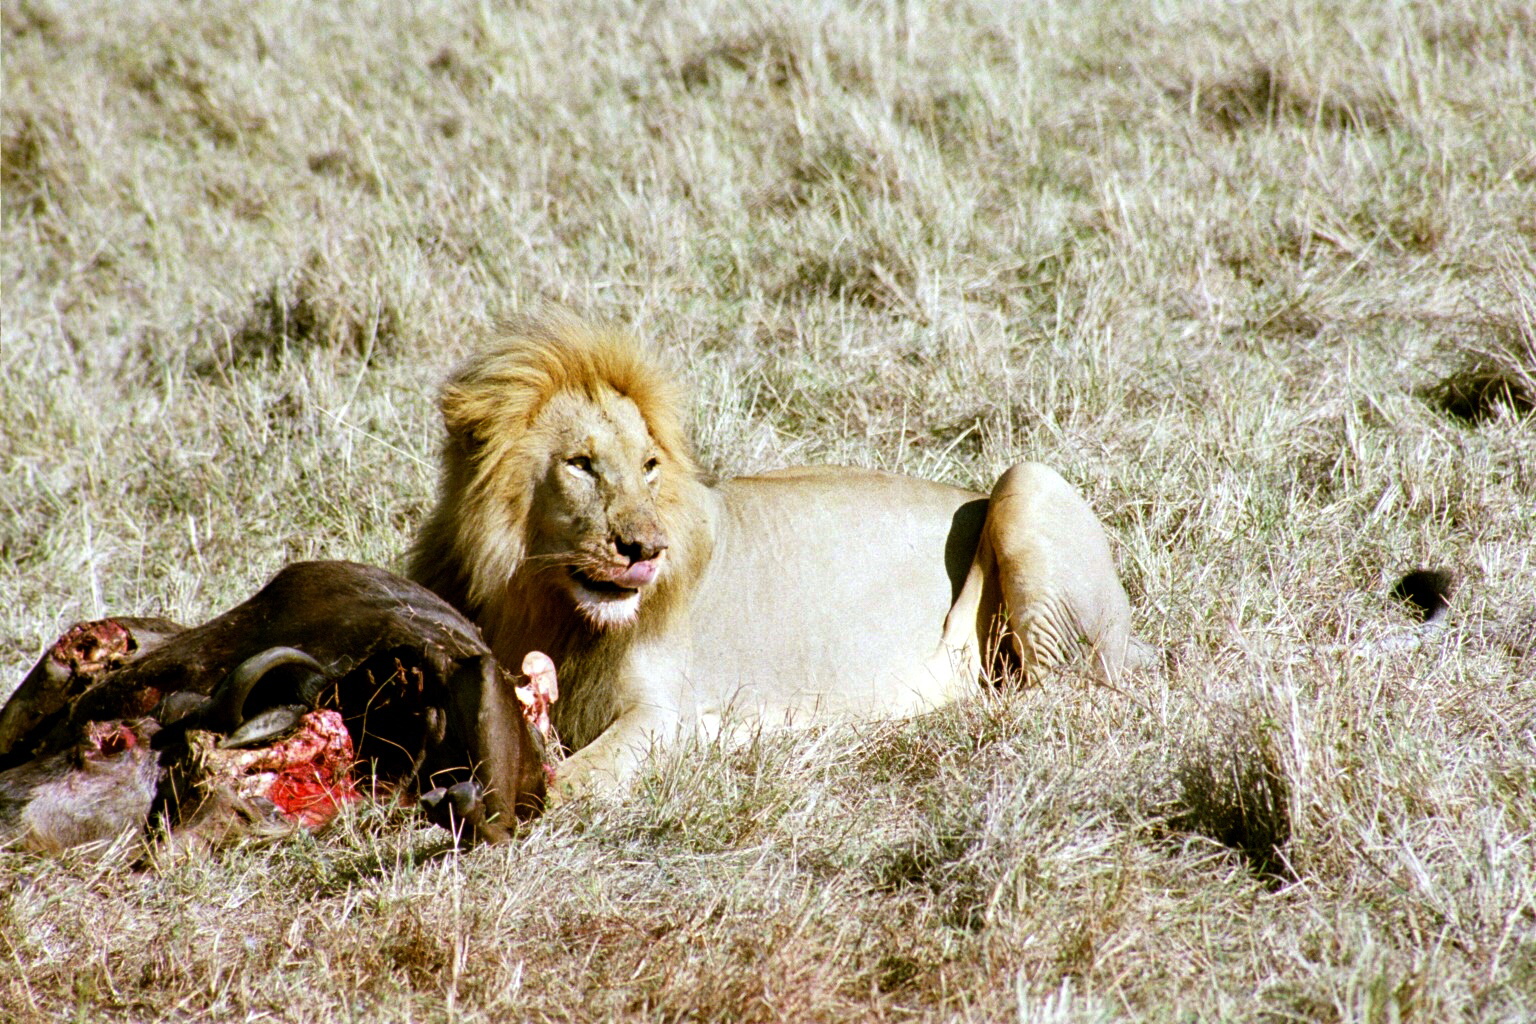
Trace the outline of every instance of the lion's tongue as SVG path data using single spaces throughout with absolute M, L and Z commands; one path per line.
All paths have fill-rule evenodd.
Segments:
M 651 582 L 657 574 L 658 566 L 656 560 L 647 560 L 633 563 L 626 569 L 612 577 L 612 581 L 621 586 L 638 588 Z

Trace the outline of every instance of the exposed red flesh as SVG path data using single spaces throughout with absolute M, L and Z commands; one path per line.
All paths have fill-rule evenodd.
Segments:
M 330 709 L 305 713 L 296 734 L 269 747 L 246 750 L 221 750 L 210 756 L 209 772 L 227 778 L 241 797 L 262 797 L 271 801 L 287 820 L 310 827 L 326 823 L 342 805 L 362 798 L 353 780 L 354 748 L 341 714 Z

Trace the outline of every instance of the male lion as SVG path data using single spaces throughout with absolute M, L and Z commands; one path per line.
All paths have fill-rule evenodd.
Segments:
M 670 376 L 630 336 L 563 317 L 521 323 L 462 364 L 443 389 L 440 408 L 448 431 L 439 501 L 412 550 L 410 574 L 473 618 L 503 665 L 518 666 L 531 650 L 547 652 L 558 667 L 562 697 L 555 705 L 556 727 L 576 753 L 560 766 L 556 799 L 626 777 L 651 746 L 689 728 L 717 729 L 722 717 L 777 725 L 828 716 L 905 717 L 976 691 L 994 656 L 1013 661 L 1027 679 L 1084 651 L 1101 679 L 1111 682 L 1128 663 L 1130 613 L 1103 530 L 1084 500 L 1056 472 L 1032 462 L 1015 465 L 985 494 L 888 473 L 839 467 L 792 468 L 707 486 L 693 463 Z

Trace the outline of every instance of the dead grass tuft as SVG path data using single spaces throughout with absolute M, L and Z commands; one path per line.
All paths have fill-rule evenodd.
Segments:
M 1279 882 L 1296 878 L 1285 853 L 1292 836 L 1292 787 L 1282 758 L 1278 725 L 1261 704 L 1218 705 L 1211 711 L 1206 734 L 1186 743 L 1174 776 L 1178 790 L 1176 806 L 1167 820 L 1175 828 L 1207 837 L 1239 853 L 1255 874 Z
M 50 42 L 56 42 L 60 19 L 49 9 L 47 4 L 33 0 L 16 0 L 0 6 L 0 25 L 7 37 L 21 39 L 31 35 L 40 35 Z
M 1510 46 L 1536 36 L 1536 13 L 1527 3 L 1506 3 L 1491 4 L 1482 11 L 1474 12 L 1453 4 L 1429 12 L 1422 29 L 1423 39 L 1438 52 L 1463 59 L 1481 60 L 1509 52 Z
M 402 972 L 414 988 L 432 991 L 437 989 L 451 963 L 452 950 L 445 943 L 441 930 L 425 924 L 417 910 L 411 909 L 395 916 L 387 934 L 383 936 L 377 947 L 382 961 L 390 969 Z
M 228 378 L 228 374 L 273 365 L 307 351 L 318 350 L 329 354 L 366 358 L 389 350 L 399 339 L 399 314 L 388 299 L 369 301 L 345 294 L 323 278 L 314 263 L 294 277 L 277 280 L 253 299 L 246 316 L 231 329 L 206 328 L 212 353 L 199 364 L 196 371 L 203 376 Z
M 847 137 L 837 137 L 808 147 L 808 152 L 795 159 L 782 180 L 764 194 L 761 204 L 774 211 L 789 212 L 817 206 L 834 207 L 840 203 L 862 205 L 877 197 L 899 197 L 902 188 L 895 162 L 866 141 Z
M 1191 81 L 1170 89 L 1171 96 L 1194 111 L 1206 127 L 1231 133 L 1286 123 L 1350 131 L 1385 131 L 1399 120 L 1391 104 L 1384 97 L 1331 93 L 1299 83 L 1291 73 L 1262 63 L 1210 82 Z
M 853 303 L 866 309 L 883 313 L 910 312 L 913 275 L 910 266 L 894 248 L 882 246 L 868 246 L 849 251 L 810 254 L 803 257 L 775 291 L 776 297 L 787 304 L 829 299 L 842 303 Z
M 151 49 L 143 55 L 135 54 L 126 60 L 123 73 L 128 85 L 152 104 L 164 108 L 184 124 L 221 147 L 260 144 L 268 134 L 269 122 L 262 114 L 246 108 L 234 91 L 219 81 L 219 72 L 196 58 L 178 50 L 156 53 Z
M 7 216 L 40 214 L 56 198 L 61 183 L 50 167 L 49 154 L 52 146 L 36 116 L 28 112 L 7 125 L 0 139 L 0 188 L 3 192 Z
M 876 852 L 870 859 L 867 869 L 876 891 L 896 895 L 915 890 L 925 896 L 935 919 L 945 927 L 977 933 L 984 928 L 991 890 L 986 874 L 976 860 L 981 837 L 975 822 L 933 822 L 922 834 L 893 844 Z
M 803 29 L 798 33 L 772 27 L 752 29 L 720 37 L 705 43 L 676 66 L 675 77 L 686 90 L 699 91 L 718 87 L 726 76 L 739 76 L 751 83 L 775 90 L 804 87 L 819 75 L 818 62 L 833 81 L 843 86 L 865 85 L 869 82 L 871 75 L 852 55 L 819 45 L 814 39 L 815 29 Z
M 383 182 L 374 169 L 366 166 L 345 149 L 337 148 L 311 154 L 307 159 L 307 167 L 315 174 L 334 178 L 371 195 L 378 196 L 382 190 Z
M 1522 418 L 1536 411 L 1536 293 L 1536 265 L 1517 259 L 1501 260 L 1498 290 L 1506 308 L 1482 314 L 1479 325 L 1488 341 L 1465 349 L 1462 367 L 1435 383 L 1419 390 L 1419 394 L 1447 415 L 1477 426 L 1504 414 Z
M 708 43 L 681 63 L 676 70 L 677 78 L 686 89 L 692 90 L 708 88 L 718 83 L 723 73 L 738 73 L 773 88 L 784 89 L 804 76 L 804 63 L 797 46 L 781 31 L 760 30 Z

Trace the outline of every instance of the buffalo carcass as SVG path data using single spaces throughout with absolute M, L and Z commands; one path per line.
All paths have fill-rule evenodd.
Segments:
M 543 806 L 546 742 L 524 719 L 523 705 L 550 697 L 514 687 L 471 623 L 426 589 L 377 568 L 346 562 L 305 562 L 285 567 L 249 600 L 201 626 L 186 628 L 164 619 L 119 617 L 78 624 L 57 639 L 0 711 L 0 842 L 47 851 L 117 836 L 158 814 L 164 826 L 214 838 L 252 822 L 315 824 L 357 794 L 354 762 L 389 793 L 415 793 L 431 819 L 473 840 L 500 841 Z

